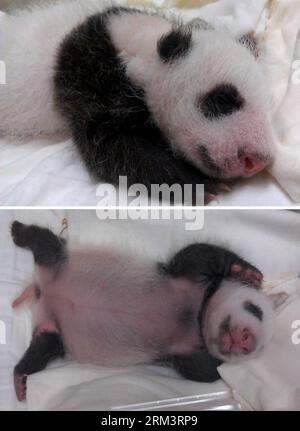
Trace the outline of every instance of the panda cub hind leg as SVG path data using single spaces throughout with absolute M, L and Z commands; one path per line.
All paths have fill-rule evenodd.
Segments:
M 27 376 L 37 372 L 43 370 L 51 360 L 64 356 L 65 352 L 61 336 L 58 327 L 45 306 L 37 283 L 31 283 L 12 304 L 16 307 L 34 293 L 37 299 L 35 321 L 33 333 L 31 342 L 27 350 L 14 369 L 14 382 L 16 395 L 19 401 L 25 400 L 26 396 L 26 390 Z M 59 238 L 48 229 L 43 228 L 33 225 L 25 225 L 17 221 L 13 221 L 11 228 L 11 234 L 14 242 L 17 246 L 31 250 L 33 254 L 35 262 L 38 266 L 43 266 L 52 269 L 56 271 L 67 258 L 65 246 L 65 240 Z
M 36 282 L 32 282 L 34 283 L 31 283 L 16 297 L 12 303 L 12 308 L 14 308 L 18 307 L 18 306 L 29 298 L 32 297 L 34 297 L 38 299 L 40 295 L 40 289 L 37 283 Z
M 22 401 L 26 399 L 27 376 L 40 371 L 44 369 L 50 361 L 56 358 L 64 356 L 65 352 L 60 332 L 53 318 L 48 312 L 46 307 L 43 301 L 43 297 L 39 297 L 35 305 L 36 309 L 34 327 L 31 342 L 29 346 L 20 360 L 14 368 L 14 383 L 17 400 Z M 35 288 L 36 284 L 31 284 L 28 289 Z M 22 293 L 20 297 L 23 301 Z
M 27 376 L 40 371 L 44 369 L 51 360 L 64 356 L 65 352 L 61 336 L 55 323 L 49 319 L 39 321 L 35 326 L 31 342 L 28 348 L 23 356 L 14 368 L 14 383 L 17 400 L 22 401 L 26 399 Z M 38 307 L 42 307 L 40 303 Z

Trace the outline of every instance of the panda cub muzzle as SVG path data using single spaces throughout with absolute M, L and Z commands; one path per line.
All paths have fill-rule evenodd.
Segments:
M 230 325 L 230 315 L 222 324 L 219 334 L 219 338 L 218 342 L 220 346 L 220 352 L 224 355 L 230 354 L 237 355 L 240 353 L 246 354 L 250 353 L 254 351 L 256 346 L 256 338 L 247 327 L 240 328 L 236 327 L 232 328 Z
M 236 361 L 246 356 L 249 357 L 255 356 L 271 339 L 273 332 L 273 322 L 274 316 L 273 309 L 276 305 L 271 295 L 267 296 L 263 295 L 254 285 L 245 285 L 243 289 L 237 289 L 237 282 L 233 280 L 225 280 L 222 284 L 221 288 L 214 294 L 209 303 L 204 317 L 203 336 L 210 353 L 217 357 L 226 361 Z
M 271 163 L 272 159 L 269 155 L 264 155 L 245 149 L 243 141 L 237 151 L 236 156 L 231 159 L 226 159 L 221 166 L 217 166 L 210 154 L 208 146 L 199 145 L 199 152 L 202 162 L 212 175 L 223 177 L 249 177 L 263 170 Z M 243 109 L 246 102 L 240 94 L 235 86 L 231 84 L 220 84 L 204 96 L 199 99 L 199 108 L 204 117 L 211 121 L 213 127 L 213 121 L 229 116 L 236 112 Z

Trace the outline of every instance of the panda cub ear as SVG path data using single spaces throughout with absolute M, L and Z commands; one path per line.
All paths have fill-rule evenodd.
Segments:
M 157 44 L 157 49 L 159 56 L 162 61 L 166 63 L 170 63 L 186 56 L 190 50 L 192 46 L 192 28 L 186 25 L 184 25 L 172 29 L 171 31 L 162 36 L 159 40 Z
M 214 30 L 213 26 L 206 21 L 201 18 L 195 18 L 185 24 L 187 26 L 188 26 L 193 29 L 198 30 Z
M 254 56 L 256 58 L 260 57 L 259 56 L 259 52 L 258 43 L 256 38 L 254 32 L 250 32 L 246 34 L 245 34 L 238 38 L 238 42 L 242 45 L 246 47 Z

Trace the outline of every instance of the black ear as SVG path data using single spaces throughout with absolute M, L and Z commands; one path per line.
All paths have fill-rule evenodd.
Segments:
M 254 32 L 251 32 L 241 36 L 238 40 L 239 43 L 243 45 L 248 49 L 249 49 L 252 54 L 253 54 L 255 58 L 258 58 L 259 54 L 259 51 L 257 41 L 255 37 Z
M 157 44 L 157 50 L 160 57 L 162 61 L 167 62 L 171 62 L 187 55 L 192 45 L 192 33 L 190 28 L 183 26 L 172 30 L 168 33 L 162 36 L 159 40 Z
M 184 25 L 189 26 L 193 29 L 200 30 L 214 30 L 213 26 L 206 21 L 201 18 L 195 18 L 190 21 L 189 21 Z

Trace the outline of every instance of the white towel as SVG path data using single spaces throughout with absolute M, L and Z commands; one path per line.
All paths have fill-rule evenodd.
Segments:
M 268 80 L 273 97 L 273 122 L 276 133 L 275 143 L 277 152 L 275 162 L 270 171 L 295 202 L 300 202 L 300 33 L 300 2 L 296 0 L 272 0 L 271 5 L 271 13 L 266 32 L 266 59 Z

